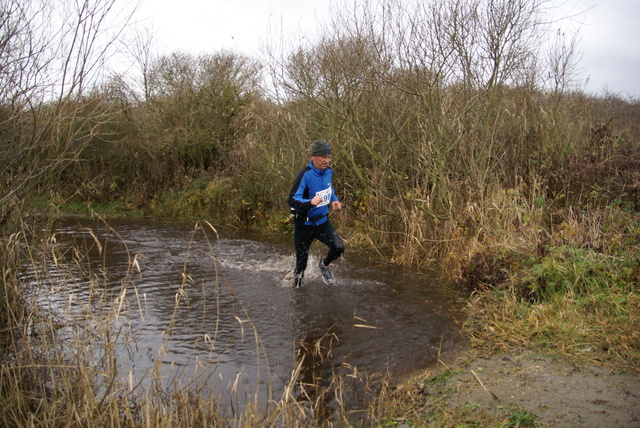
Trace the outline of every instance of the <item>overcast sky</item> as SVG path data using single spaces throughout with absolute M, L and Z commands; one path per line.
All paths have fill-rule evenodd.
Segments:
M 260 43 L 273 37 L 274 29 L 283 28 L 286 33 L 298 32 L 312 36 L 319 22 L 326 22 L 333 6 L 354 0 L 143 0 L 138 17 L 142 19 L 145 26 L 152 27 L 156 32 L 156 49 L 166 53 L 178 50 L 196 53 L 213 52 L 226 49 L 259 57 Z M 553 0 L 564 12 L 569 10 L 578 15 L 571 24 L 565 20 L 562 28 L 569 31 L 571 25 L 580 25 L 580 35 L 579 50 L 583 53 L 579 65 L 583 73 L 581 77 L 587 91 L 596 94 L 602 94 L 604 89 L 622 96 L 640 97 L 640 13 L 640 0 Z

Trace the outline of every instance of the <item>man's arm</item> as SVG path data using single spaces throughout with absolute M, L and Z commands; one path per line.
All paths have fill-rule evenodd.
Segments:
M 294 180 L 294 182 L 288 198 L 288 205 L 294 210 L 298 212 L 307 212 L 313 207 L 312 200 L 314 199 L 309 199 L 308 190 L 304 177 L 309 168 L 305 168 L 299 172 Z

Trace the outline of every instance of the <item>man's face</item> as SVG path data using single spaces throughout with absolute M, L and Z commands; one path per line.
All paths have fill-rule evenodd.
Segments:
M 320 170 L 324 170 L 329 166 L 331 159 L 331 155 L 325 155 L 323 156 L 312 156 L 312 160 L 314 167 Z

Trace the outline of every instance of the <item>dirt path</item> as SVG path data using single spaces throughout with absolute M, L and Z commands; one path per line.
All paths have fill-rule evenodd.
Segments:
M 592 365 L 580 367 L 548 357 L 518 356 L 503 356 L 497 355 L 487 359 L 477 358 L 455 371 L 454 375 L 446 383 L 452 391 L 448 402 L 451 407 L 464 406 L 467 412 L 491 414 L 506 413 L 515 408 L 526 410 L 536 415 L 536 426 L 569 427 L 640 427 L 640 376 L 636 373 L 618 373 L 609 369 Z

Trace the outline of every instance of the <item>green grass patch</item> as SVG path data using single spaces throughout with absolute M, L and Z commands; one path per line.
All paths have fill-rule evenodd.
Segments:
M 577 300 L 581 304 L 602 300 L 603 305 L 606 301 L 611 301 L 616 308 L 620 302 L 620 296 L 637 291 L 637 279 L 640 272 L 640 257 L 631 255 L 611 256 L 589 249 L 561 246 L 550 250 L 545 256 L 537 260 L 525 270 L 522 282 L 538 301 L 550 300 L 556 294 L 566 295 Z M 598 296 L 605 296 L 607 299 L 599 299 Z
M 72 200 L 60 201 L 58 197 L 51 200 L 45 200 L 42 197 L 29 201 L 32 210 L 39 213 L 47 213 L 55 215 L 90 216 L 96 213 L 101 215 L 114 216 L 121 216 L 125 215 L 129 216 L 146 215 L 145 209 L 139 207 L 137 203 L 131 200 L 124 198 L 112 201 L 101 202 L 93 201 L 80 201 Z
M 640 360 L 640 299 L 638 295 L 640 272 L 640 260 L 637 255 L 631 252 L 616 255 L 606 254 L 590 249 L 565 244 L 548 248 L 543 256 L 529 258 L 514 268 L 509 280 L 497 286 L 477 291 L 477 298 L 473 299 L 467 326 L 477 346 L 499 350 L 522 348 L 551 351 L 578 360 L 597 360 L 621 367 L 637 367 Z

